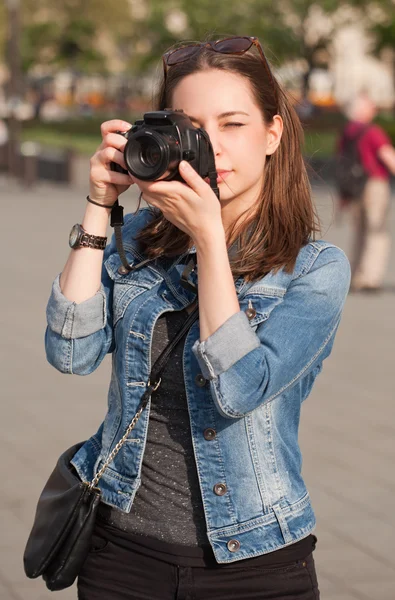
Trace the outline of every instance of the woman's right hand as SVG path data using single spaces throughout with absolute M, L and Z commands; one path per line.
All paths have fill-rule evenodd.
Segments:
M 90 197 L 91 199 L 104 205 L 110 205 L 114 204 L 120 194 L 127 190 L 134 182 L 133 178 L 128 174 L 119 173 L 111 170 L 110 163 L 114 161 L 126 170 L 123 151 L 127 142 L 126 137 L 114 132 L 119 131 L 125 132 L 130 129 L 132 125 L 122 120 L 111 120 L 104 122 L 101 126 L 102 142 L 93 156 L 90 161 Z

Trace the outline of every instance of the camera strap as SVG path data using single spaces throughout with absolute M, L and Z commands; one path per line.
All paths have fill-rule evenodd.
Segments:
M 143 264 L 139 264 L 135 266 L 130 265 L 126 257 L 123 244 L 121 228 L 124 224 L 124 214 L 123 216 L 124 207 L 120 205 L 118 199 L 117 199 L 113 206 L 111 211 L 110 226 L 114 228 L 114 232 L 116 243 L 117 251 L 120 257 L 124 270 L 124 274 L 125 274 L 134 270 Z M 148 258 L 144 263 L 151 261 Z
M 114 232 L 117 250 L 122 263 L 122 273 L 125 274 L 136 270 L 156 259 L 154 258 L 148 258 L 135 265 L 129 264 L 124 249 L 122 238 L 122 233 L 121 228 L 124 223 L 123 211 L 124 207 L 119 204 L 118 199 L 112 207 L 111 214 L 110 225 L 114 228 Z M 196 254 L 192 254 L 181 276 L 180 283 L 184 288 L 197 294 L 197 287 L 189 279 L 189 277 L 196 268 Z
M 117 199 L 112 208 L 111 213 L 110 224 L 114 229 L 117 251 L 120 257 L 124 270 L 124 274 L 135 270 L 156 259 L 146 259 L 134 266 L 130 265 L 126 257 L 123 244 L 121 228 L 124 224 L 124 217 L 123 215 L 124 207 L 120 205 Z M 200 131 L 208 142 L 208 173 L 209 183 L 211 188 L 219 200 L 219 189 L 217 185 L 217 173 L 215 165 L 215 156 L 207 133 L 203 130 Z M 196 258 L 192 258 L 187 265 L 181 277 L 181 282 L 183 286 L 196 293 L 196 287 L 188 281 L 188 277 L 192 271 L 196 268 Z

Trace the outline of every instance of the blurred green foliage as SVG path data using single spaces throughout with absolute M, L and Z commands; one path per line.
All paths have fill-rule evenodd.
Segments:
M 74 150 L 78 154 L 89 156 L 93 155 L 101 140 L 100 136 L 97 132 L 94 134 L 88 134 L 79 132 L 73 133 L 65 131 L 60 131 L 55 127 L 43 127 L 39 124 L 23 128 L 21 137 L 22 141 L 32 141 L 37 143 L 44 148 L 66 148 Z
M 92 155 L 100 143 L 100 126 L 103 121 L 112 118 L 123 118 L 132 123 L 138 118 L 142 118 L 140 114 L 129 114 L 105 115 L 104 113 L 88 119 L 84 118 L 77 118 L 58 123 L 43 123 L 36 121 L 25 123 L 22 132 L 23 140 L 35 141 L 45 146 L 68 147 L 84 155 Z M 304 124 L 305 139 L 304 150 L 305 156 L 320 158 L 327 158 L 334 155 L 337 138 L 344 124 L 344 117 L 339 113 L 325 113 Z M 380 116 L 375 120 L 388 134 L 395 146 L 395 119 L 384 116 Z
M 395 13 L 393 0 L 264 0 L 201 0 L 194 2 L 187 0 L 132 0 L 122 3 L 105 0 L 39 0 L 20 0 L 22 25 L 21 44 L 22 62 L 25 73 L 38 67 L 52 69 L 67 67 L 79 72 L 108 73 L 114 63 L 123 72 L 141 73 L 156 63 L 163 52 L 180 40 L 194 40 L 225 35 L 254 35 L 260 38 L 271 61 L 277 65 L 290 58 L 302 58 L 305 62 L 305 86 L 312 68 L 328 63 L 328 49 L 337 22 L 330 17 L 343 5 L 354 5 L 364 18 L 367 27 L 375 37 L 377 50 L 386 47 L 395 48 Z M 7 19 L 6 2 L 0 3 L 0 59 L 5 56 L 5 40 Z M 312 36 L 308 20 L 318 11 L 327 20 L 328 29 Z M 382 17 L 377 19 L 378 9 Z
M 95 133 L 89 132 L 84 132 L 80 129 L 72 133 L 66 126 L 60 129 L 53 124 L 45 126 L 41 124 L 32 124 L 28 127 L 24 127 L 22 133 L 22 141 L 33 141 L 45 147 L 68 148 L 72 149 L 81 155 L 92 156 L 101 141 L 99 127 Z M 322 158 L 332 157 L 336 139 L 336 133 L 325 131 L 320 132 L 306 133 L 304 150 L 306 155 Z
M 117 44 L 125 34 L 129 36 L 134 27 L 131 18 L 125 20 L 128 11 L 124 4 L 115 2 L 111 3 L 106 0 L 42 0 L 38 3 L 34 0 L 20 0 L 21 40 L 21 49 L 22 69 L 27 73 L 36 67 L 51 69 L 66 67 L 83 72 L 93 72 L 98 73 L 107 72 L 106 55 L 101 49 L 106 46 L 116 49 Z M 0 9 L 0 51 L 4 59 L 6 58 L 7 13 L 6 4 L 2 3 Z

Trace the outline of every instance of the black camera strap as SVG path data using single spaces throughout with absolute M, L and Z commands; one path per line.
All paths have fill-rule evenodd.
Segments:
M 124 224 L 123 211 L 124 209 L 117 200 L 112 207 L 110 225 L 114 228 L 114 232 L 117 250 L 122 263 L 121 272 L 123 275 L 136 270 L 156 259 L 154 258 L 149 258 L 142 261 L 135 265 L 129 264 L 124 249 L 122 238 L 122 232 L 121 228 Z M 185 267 L 180 280 L 181 284 L 184 288 L 197 294 L 197 288 L 189 279 L 189 277 L 196 268 L 196 254 L 193 254 Z
M 119 205 L 118 198 L 112 207 L 111 214 L 110 224 L 114 229 L 117 250 L 121 260 L 125 274 L 135 270 L 155 259 L 146 259 L 136 265 L 130 265 L 125 254 L 122 238 L 121 228 L 124 224 L 124 217 L 123 215 L 124 207 Z M 217 184 L 217 173 L 215 165 L 215 159 L 213 150 L 207 133 L 203 130 L 200 131 L 208 142 L 208 173 L 209 183 L 211 188 L 219 200 L 219 190 Z M 196 258 L 194 255 L 187 265 L 181 277 L 181 282 L 183 286 L 196 293 L 196 287 L 188 281 L 188 277 L 192 271 L 196 269 Z
M 130 265 L 127 259 L 124 249 L 122 238 L 122 233 L 121 228 L 124 224 L 124 207 L 120 205 L 118 199 L 117 199 L 112 208 L 111 212 L 110 225 L 114 228 L 114 232 L 116 243 L 117 251 L 120 257 L 124 270 L 124 274 L 125 274 L 134 270 L 138 267 L 143 265 L 138 265 L 134 266 Z M 148 258 L 146 262 L 150 262 Z

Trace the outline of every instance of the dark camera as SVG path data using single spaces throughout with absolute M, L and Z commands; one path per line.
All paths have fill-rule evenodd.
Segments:
M 127 172 L 116 163 L 111 162 L 111 169 L 118 172 L 128 173 L 143 181 L 168 180 L 176 180 L 183 181 L 178 169 L 179 163 L 183 160 L 187 160 L 202 178 L 210 177 L 216 179 L 214 155 L 208 134 L 205 130 L 193 126 L 191 121 L 187 115 L 181 111 L 165 110 L 145 113 L 143 120 L 139 120 L 126 132 L 122 132 L 127 141 L 124 151 L 124 159 L 127 166 Z

